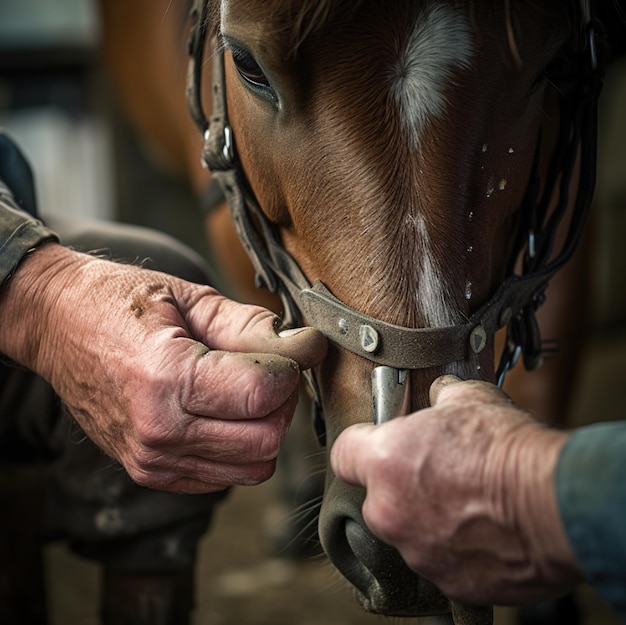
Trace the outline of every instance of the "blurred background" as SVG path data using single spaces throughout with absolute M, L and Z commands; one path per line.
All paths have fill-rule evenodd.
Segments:
M 158 155 L 140 139 L 123 114 L 102 59 L 102 31 L 98 3 L 91 0 L 0 0 L 0 125 L 8 129 L 29 156 L 35 172 L 41 214 L 123 221 L 154 227 L 175 236 L 210 260 L 202 212 L 189 180 L 163 164 Z M 286 460 L 275 478 L 261 487 L 237 490 L 221 507 L 212 528 L 203 541 L 197 572 L 199 600 L 194 622 L 198 625 L 354 625 L 380 622 L 379 618 L 361 613 L 349 589 L 307 539 L 315 540 L 315 527 L 301 523 L 302 534 L 293 544 L 288 518 L 298 514 L 296 494 L 308 477 Z M 626 381 L 626 244 L 626 65 L 622 62 L 611 67 L 602 101 L 598 190 L 591 226 L 595 244 L 591 302 L 593 323 L 584 340 L 586 345 L 571 418 L 573 424 L 624 418 L 623 388 Z M 45 547 L 51 625 L 95 625 L 97 621 L 98 567 L 72 556 L 62 543 Z M 617 623 L 589 589 L 583 587 L 575 600 L 581 605 L 580 623 L 596 625 Z M 297 433 L 296 452 L 312 459 L 305 464 L 312 471 L 324 463 L 308 430 L 308 415 L 300 416 L 306 434 Z M 497 610 L 497 625 L 515 622 L 515 610 Z

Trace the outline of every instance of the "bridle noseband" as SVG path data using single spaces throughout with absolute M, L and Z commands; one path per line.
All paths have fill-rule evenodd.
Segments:
M 380 366 L 402 371 L 444 366 L 479 354 L 488 346 L 497 330 L 507 326 L 507 342 L 497 373 L 498 385 L 502 384 L 506 373 L 522 354 L 526 368 L 536 368 L 541 362 L 541 340 L 535 313 L 543 302 L 545 289 L 550 279 L 571 257 L 581 237 L 595 186 L 597 123 L 597 102 L 603 78 L 606 46 L 601 25 L 594 20 L 589 0 L 581 0 L 578 12 L 583 29 L 564 46 L 558 72 L 551 78 L 559 85 L 561 103 L 561 126 L 541 193 L 537 153 L 530 182 L 519 210 L 520 226 L 507 278 L 486 303 L 463 324 L 440 328 L 412 328 L 397 326 L 368 316 L 340 301 L 317 279 L 312 285 L 296 262 L 282 247 L 277 229 L 262 212 L 249 186 L 238 158 L 226 108 L 223 52 L 214 52 L 212 76 L 212 110 L 210 120 L 205 117 L 201 101 L 201 72 L 208 31 L 207 0 L 196 0 L 192 13 L 193 26 L 189 44 L 190 61 L 187 88 L 187 98 L 191 114 L 204 137 L 203 161 L 223 188 L 239 236 L 255 268 L 258 284 L 280 295 L 284 308 L 284 326 L 289 327 L 306 323 L 318 328 L 334 343 Z M 570 224 L 562 248 L 554 251 L 556 232 L 569 205 L 568 190 L 578 156 L 580 160 L 580 176 Z M 523 252 L 523 269 L 521 275 L 514 274 L 515 259 Z M 548 214 L 555 190 L 558 198 L 556 209 Z M 312 380 L 314 395 L 318 398 L 317 384 Z M 390 403 L 400 403 L 390 396 Z

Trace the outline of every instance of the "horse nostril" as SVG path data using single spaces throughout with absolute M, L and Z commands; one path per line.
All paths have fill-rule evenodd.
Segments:
M 432 584 L 409 569 L 400 557 L 396 550 L 375 538 L 366 527 L 361 515 L 361 508 L 364 497 L 363 491 L 349 486 L 339 480 L 334 479 L 328 484 L 320 515 L 319 531 L 322 544 L 330 560 L 348 581 L 355 587 L 358 601 L 366 611 L 393 616 L 408 616 L 442 614 L 450 611 L 450 603 Z
M 412 572 L 401 559 L 394 549 L 376 539 L 362 523 L 350 517 L 345 517 L 342 524 L 345 549 L 342 572 L 360 593 L 358 600 L 366 611 L 398 616 L 412 616 L 416 614 L 440 614 L 449 611 L 449 602 L 435 587 Z
M 331 560 L 351 584 L 362 594 L 362 598 L 368 598 L 375 594 L 378 595 L 382 590 L 375 576 L 366 563 L 376 551 L 377 541 L 360 523 L 351 517 L 345 516 L 336 519 L 336 530 L 325 548 Z
M 344 534 L 351 551 L 356 558 L 367 570 L 372 577 L 372 582 L 376 582 L 376 576 L 374 571 L 368 566 L 368 562 L 372 557 L 380 548 L 378 542 L 370 532 L 363 526 L 353 519 L 347 518 L 344 524 Z
M 415 585 L 416 579 L 413 573 L 406 567 L 393 548 L 381 542 L 373 536 L 365 526 L 349 517 L 344 524 L 345 538 L 354 557 L 360 566 L 361 578 L 364 583 L 364 589 L 355 584 L 374 605 L 382 600 L 387 604 L 396 592 L 402 592 L 398 585 L 400 577 L 409 578 Z

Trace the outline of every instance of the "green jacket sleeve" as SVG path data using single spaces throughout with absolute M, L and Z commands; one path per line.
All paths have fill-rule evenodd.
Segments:
M 568 538 L 588 581 L 616 612 L 622 622 L 626 623 L 626 422 L 596 424 L 582 428 L 573 433 L 561 452 L 556 470 L 556 488 L 559 510 Z
M 43 223 L 17 207 L 7 187 L 0 180 L 0 285 L 4 282 L 13 272 L 23 257 L 31 250 L 42 243 L 48 241 L 58 241 L 57 235 L 43 225 Z

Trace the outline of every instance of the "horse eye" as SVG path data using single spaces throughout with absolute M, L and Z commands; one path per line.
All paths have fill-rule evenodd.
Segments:
M 271 89 L 270 85 L 262 70 L 250 53 L 242 49 L 231 47 L 231 52 L 234 64 L 238 72 L 243 79 L 254 87 L 266 89 Z
M 275 91 L 260 65 L 257 62 L 254 57 L 245 46 L 238 43 L 227 35 L 221 34 L 220 38 L 224 47 L 230 50 L 231 55 L 235 68 L 244 84 L 255 93 L 275 106 L 278 106 L 279 99 Z

